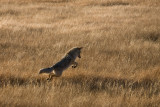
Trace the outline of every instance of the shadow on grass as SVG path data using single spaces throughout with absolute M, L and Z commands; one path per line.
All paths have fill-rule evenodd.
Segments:
M 41 1 L 39 2 L 50 3 L 66 3 L 72 1 L 70 0 L 47 0 L 45 1 Z
M 0 87 L 6 87 L 7 85 L 16 86 L 20 86 L 35 85 L 40 87 L 43 86 L 47 86 L 48 82 L 50 85 L 54 85 L 54 87 L 60 87 L 58 88 L 69 86 L 79 86 L 83 89 L 82 90 L 93 92 L 101 91 L 105 91 L 110 93 L 114 93 L 119 94 L 116 92 L 120 92 L 117 90 L 130 90 L 132 91 L 143 90 L 148 93 L 149 96 L 156 95 L 158 95 L 160 91 L 160 81 L 155 81 L 147 79 L 141 81 L 137 81 L 125 79 L 120 79 L 108 77 L 101 77 L 89 76 L 81 75 L 70 77 L 66 77 L 54 78 L 53 81 L 49 82 L 45 79 L 47 78 L 37 78 L 39 77 L 31 78 L 27 78 L 15 77 L 13 76 L 7 77 L 4 75 L 0 75 Z
M 156 42 L 154 43 L 159 42 L 160 38 L 160 33 L 158 32 L 146 32 L 148 33 L 143 33 L 137 34 L 136 38 L 142 40 L 143 41 L 154 42 Z
M 101 3 L 100 6 L 125 6 L 130 4 L 126 2 L 115 1 L 117 2 L 113 2 Z
M 99 6 L 109 7 L 112 6 L 124 6 L 131 5 L 127 2 L 118 1 L 114 1 L 112 2 L 100 2 L 96 3 L 96 2 L 89 3 L 89 5 L 94 6 L 98 5 Z

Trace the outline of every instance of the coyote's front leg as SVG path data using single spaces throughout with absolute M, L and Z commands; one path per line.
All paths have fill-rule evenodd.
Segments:
M 76 68 L 78 64 L 77 62 L 74 62 L 72 66 L 72 68 Z

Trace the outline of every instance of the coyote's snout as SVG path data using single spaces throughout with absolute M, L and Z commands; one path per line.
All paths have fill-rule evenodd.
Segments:
M 39 73 L 40 74 L 44 73 L 48 73 L 49 74 L 49 78 L 46 80 L 52 80 L 53 77 L 57 77 L 61 76 L 63 71 L 69 67 L 71 64 L 72 66 L 72 68 L 76 68 L 78 64 L 76 61 L 75 63 L 75 61 L 77 57 L 81 58 L 81 55 L 80 55 L 82 47 L 75 47 L 77 48 L 73 48 L 65 54 L 65 56 L 58 62 L 54 65 L 48 68 L 41 69 Z

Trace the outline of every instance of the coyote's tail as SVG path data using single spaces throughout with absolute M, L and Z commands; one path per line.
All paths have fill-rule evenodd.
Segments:
M 44 73 L 51 73 L 53 70 L 52 66 L 51 68 L 44 68 L 40 70 L 39 74 Z

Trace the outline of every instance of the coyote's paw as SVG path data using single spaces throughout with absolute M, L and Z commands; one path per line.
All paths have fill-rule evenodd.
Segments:
M 48 83 L 50 81 L 52 80 L 49 78 L 47 78 Z
M 72 68 L 76 68 L 78 66 L 72 66 Z
M 52 78 L 47 78 L 47 81 L 52 81 L 54 79 Z

